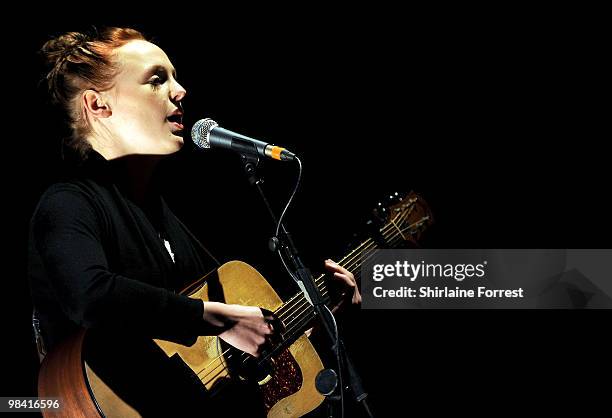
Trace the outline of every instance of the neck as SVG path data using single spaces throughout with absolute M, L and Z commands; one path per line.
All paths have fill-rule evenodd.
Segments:
M 132 155 L 118 158 L 110 162 L 117 171 L 122 186 L 130 198 L 137 204 L 143 206 L 152 189 L 152 181 L 155 170 L 162 156 L 140 155 Z
M 164 155 L 127 154 L 116 146 L 104 146 L 104 144 L 114 144 L 113 140 L 104 136 L 98 135 L 90 135 L 86 139 L 92 146 L 94 150 L 104 157 L 109 163 L 112 168 L 113 174 L 118 182 L 122 187 L 124 191 L 133 201 L 139 205 L 144 204 L 148 195 L 151 190 L 152 181 L 155 170 Z

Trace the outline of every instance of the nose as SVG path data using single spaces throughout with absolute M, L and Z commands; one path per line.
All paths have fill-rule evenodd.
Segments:
M 171 99 L 175 102 L 179 102 L 184 98 L 187 93 L 187 91 L 175 80 L 173 84 L 173 87 L 171 91 Z

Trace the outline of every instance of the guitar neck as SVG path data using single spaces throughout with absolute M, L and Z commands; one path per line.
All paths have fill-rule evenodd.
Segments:
M 392 220 L 379 229 L 376 240 L 369 238 L 352 250 L 337 263 L 352 273 L 359 284 L 361 277 L 361 265 L 375 255 L 375 251 L 381 248 L 395 248 L 407 241 L 413 241 L 412 236 L 417 232 L 430 220 L 430 216 L 422 216 L 419 220 L 402 229 Z M 330 292 L 327 285 L 327 274 L 322 274 L 314 281 L 317 287 L 327 305 L 333 302 Z M 298 293 L 281 307 L 279 310 L 285 308 L 290 309 L 291 306 L 301 306 L 307 303 L 303 293 Z
M 395 248 L 406 242 L 416 243 L 425 227 L 433 222 L 430 211 L 425 203 L 412 191 L 405 199 L 390 208 L 386 224 L 376 232 L 375 239 L 370 238 L 365 240 L 341 259 L 338 263 L 353 274 L 357 282 L 360 283 L 361 275 L 361 266 L 372 257 L 379 248 Z M 282 341 L 273 351 L 271 355 L 287 347 L 308 329 L 312 320 L 316 317 L 315 309 L 303 293 L 298 293 L 276 310 L 275 315 L 283 322 L 284 330 L 281 334 Z M 323 274 L 315 279 L 315 283 L 326 305 L 330 306 L 336 302 L 328 285 L 327 275 Z
M 380 248 L 392 248 L 396 247 L 404 240 L 399 231 L 397 231 L 389 224 L 380 229 L 380 236 L 376 241 L 372 239 L 368 239 L 364 241 L 345 256 L 337 263 L 352 273 L 358 283 L 361 278 L 361 267 L 363 263 L 373 256 L 376 250 Z M 316 316 L 315 309 L 306 298 L 304 293 L 300 292 L 294 296 L 285 303 L 276 311 L 276 315 L 283 321 L 286 329 L 290 330 L 292 334 L 300 335 L 307 330 L 312 319 Z M 328 274 L 322 274 L 315 279 L 315 283 L 327 306 L 331 306 L 336 302 L 328 286 Z

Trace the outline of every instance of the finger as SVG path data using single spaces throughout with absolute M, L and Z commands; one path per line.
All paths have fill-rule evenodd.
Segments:
M 260 308 L 261 311 L 263 316 L 266 321 L 271 321 L 275 320 L 275 316 L 273 312 L 269 310 L 264 308 Z
M 353 274 L 349 271 L 343 267 L 337 264 L 332 265 L 330 264 L 329 270 L 334 272 L 335 275 L 335 273 L 339 273 L 344 275 L 350 278 L 351 283 L 356 283 L 356 281 Z
M 351 272 L 339 264 L 329 259 L 324 262 L 327 264 L 325 264 L 328 269 L 332 271 L 336 271 L 344 274 L 348 276 L 353 276 Z
M 334 274 L 334 278 L 335 277 L 342 280 L 349 286 L 354 288 L 356 285 L 356 284 L 354 280 L 355 279 L 351 280 L 351 277 L 347 275 L 342 273 L 337 272 L 335 273 Z
M 286 328 L 282 320 L 274 313 L 262 307 L 262 311 L 265 314 L 264 318 L 267 323 L 271 325 L 271 330 L 272 328 L 273 333 L 278 334 L 285 332 Z
M 339 271 L 343 268 L 340 265 L 333 261 L 328 259 L 328 260 L 325 261 L 325 268 L 328 270 L 334 272 Z
M 274 348 L 274 342 L 272 337 L 268 336 L 265 340 L 265 341 L 259 348 L 260 355 L 261 354 L 265 356 Z
M 326 259 L 328 260 L 325 260 L 325 267 L 329 269 L 329 270 L 338 271 L 342 268 L 339 264 L 330 259 Z

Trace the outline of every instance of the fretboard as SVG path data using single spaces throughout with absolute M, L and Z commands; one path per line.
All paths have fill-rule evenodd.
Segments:
M 352 273 L 359 284 L 362 264 L 374 256 L 376 250 L 380 248 L 395 248 L 407 240 L 429 220 L 429 216 L 423 216 L 416 222 L 401 230 L 392 220 L 379 230 L 379 235 L 376 240 L 370 238 L 364 241 L 345 256 L 337 263 Z M 283 323 L 285 330 L 282 334 L 282 342 L 273 351 L 278 352 L 291 344 L 309 328 L 311 322 L 316 316 L 315 310 L 303 293 L 298 293 L 276 310 L 275 314 Z M 326 305 L 330 306 L 335 302 L 327 285 L 328 279 L 326 274 L 322 274 L 314 281 Z

